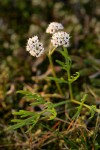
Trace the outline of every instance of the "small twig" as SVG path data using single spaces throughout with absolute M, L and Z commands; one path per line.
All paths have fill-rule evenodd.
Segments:
M 29 144 L 28 142 L 24 143 L 26 142 L 22 143 L 10 144 L 0 145 L 0 148 L 5 147 L 14 147 L 21 146 L 25 146 Z
M 36 147 L 39 147 L 43 142 L 44 144 L 44 140 L 45 141 L 49 138 L 54 135 L 54 133 L 50 131 L 43 136 L 42 137 L 42 138 L 37 141 L 38 143 L 37 142 Z M 53 130 L 57 128 L 57 127 L 60 123 L 61 122 L 57 122 L 52 128 Z M 32 144 L 34 145 L 36 143 L 33 142 Z
M 52 94 L 46 94 L 44 93 L 40 96 L 47 97 L 53 97 L 58 98 L 65 99 L 67 98 L 61 95 L 56 93 Z
M 45 146 L 51 143 L 52 142 L 53 142 L 58 138 L 54 138 L 52 139 L 47 142 L 42 145 Z
M 32 150 L 32 134 L 30 130 L 29 135 L 29 139 L 28 139 L 30 150 Z
M 53 63 L 51 55 L 48 55 L 49 60 L 52 71 L 53 77 L 57 78 L 56 77 L 56 74 Z M 56 81 L 55 80 L 56 87 L 57 86 L 58 91 L 62 96 L 63 94 L 62 90 L 58 82 Z
M 72 120 L 67 129 L 68 130 L 69 130 L 74 122 L 74 120 Z

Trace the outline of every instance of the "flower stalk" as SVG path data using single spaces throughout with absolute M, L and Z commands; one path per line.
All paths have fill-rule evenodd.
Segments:
M 70 81 L 71 77 L 70 73 L 71 65 L 70 59 L 71 60 L 69 56 L 67 48 L 62 47 L 64 48 L 63 49 L 66 55 L 65 57 L 67 66 L 67 70 L 66 68 L 68 79 L 69 91 L 70 95 L 70 99 L 73 100 L 73 96 L 72 87 L 72 83 Z
M 73 99 L 70 101 L 68 100 L 57 103 L 59 104 L 54 104 L 54 107 L 57 107 L 62 105 L 67 104 L 70 102 L 80 105 L 81 105 L 81 104 L 86 108 L 90 110 L 91 110 L 91 106 L 88 105 L 83 103 L 83 105 L 82 102 L 78 101 L 74 99 Z M 96 112 L 100 114 L 100 109 L 97 109 L 96 107 L 95 112 Z
M 52 58 L 50 53 L 48 56 L 50 64 L 52 71 L 53 77 L 57 78 L 56 77 L 56 74 L 54 68 L 54 67 L 53 63 Z M 58 82 L 56 80 L 55 83 L 60 94 L 63 95 L 63 93 Z
M 73 100 L 73 95 L 71 82 L 69 81 L 70 79 L 70 67 L 67 71 L 68 78 L 68 82 L 70 95 L 70 99 Z

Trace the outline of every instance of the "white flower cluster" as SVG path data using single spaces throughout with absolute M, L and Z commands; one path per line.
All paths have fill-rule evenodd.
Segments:
M 61 46 L 68 47 L 69 45 L 69 41 L 70 37 L 69 34 L 63 31 L 59 32 L 57 32 L 53 34 L 51 41 L 52 45 L 55 47 Z
M 38 37 L 36 36 L 33 37 L 28 39 L 27 43 L 26 50 L 30 52 L 29 53 L 33 56 L 40 57 L 41 55 L 44 51 L 43 44 L 40 42 L 39 41 Z
M 53 22 L 52 23 L 51 22 L 46 30 L 46 33 L 48 33 L 52 34 L 59 30 L 60 30 L 64 29 L 63 25 L 61 23 Z

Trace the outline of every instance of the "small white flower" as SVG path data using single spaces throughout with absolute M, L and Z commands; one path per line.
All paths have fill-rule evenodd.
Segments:
M 48 33 L 52 34 L 58 31 L 59 30 L 60 30 L 64 29 L 63 25 L 61 23 L 53 22 L 52 23 L 51 22 L 46 30 L 46 33 Z
M 41 55 L 44 51 L 43 44 L 40 42 L 39 41 L 38 37 L 36 36 L 33 37 L 28 39 L 27 46 L 26 47 L 26 51 L 30 51 L 28 52 L 33 56 L 40 57 Z
M 68 33 L 61 31 L 62 32 L 57 32 L 53 34 L 51 41 L 52 45 L 55 47 L 61 46 L 68 47 L 69 45 L 69 41 L 70 37 Z

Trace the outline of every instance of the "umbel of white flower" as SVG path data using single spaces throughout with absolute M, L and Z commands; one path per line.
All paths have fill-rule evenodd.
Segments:
M 40 57 L 44 52 L 43 44 L 40 42 L 39 41 L 38 37 L 37 36 L 33 36 L 33 37 L 28 39 L 27 43 L 26 50 L 27 51 L 33 56 Z
M 70 37 L 69 34 L 63 31 L 59 31 L 61 32 L 57 32 L 52 35 L 52 37 L 51 42 L 54 47 L 62 46 L 67 47 L 69 46 L 69 41 Z
M 60 30 L 64 29 L 63 25 L 60 23 L 56 22 L 52 22 L 52 24 L 51 22 L 46 30 L 46 33 L 48 33 L 52 34 L 58 31 L 59 30 Z

